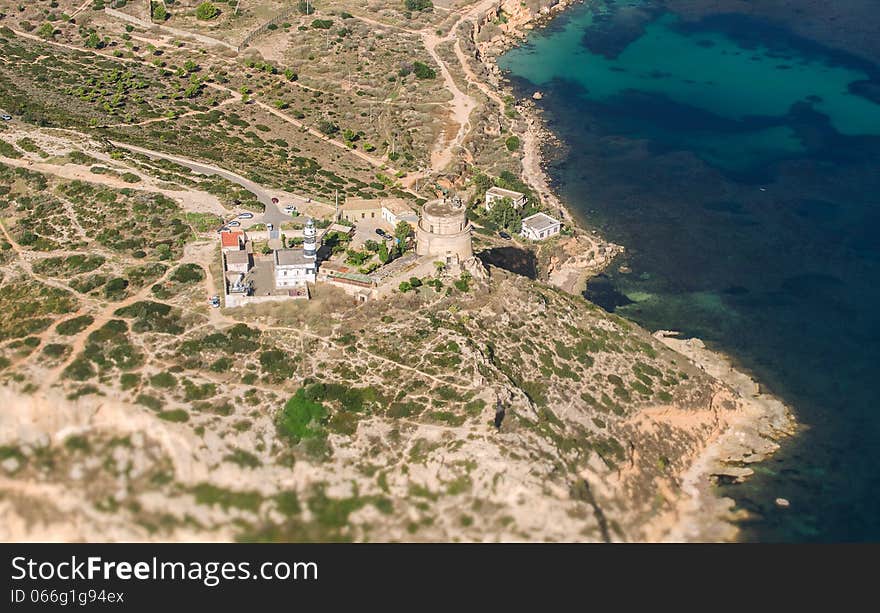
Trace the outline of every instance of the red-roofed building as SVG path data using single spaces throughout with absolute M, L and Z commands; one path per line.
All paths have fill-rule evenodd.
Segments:
M 240 231 L 221 232 L 221 251 L 235 251 L 243 249 L 245 244 L 244 233 Z

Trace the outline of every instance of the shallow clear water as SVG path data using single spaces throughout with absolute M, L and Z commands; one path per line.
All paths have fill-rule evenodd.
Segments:
M 806 430 L 761 467 L 748 483 L 724 489 L 756 518 L 744 524 L 744 538 L 760 540 L 880 540 L 880 410 L 876 385 L 880 375 L 880 238 L 880 98 L 880 66 L 795 36 L 784 25 L 726 12 L 693 21 L 645 1 L 576 7 L 529 37 L 528 43 L 507 53 L 500 62 L 523 97 L 540 90 L 549 125 L 569 147 L 554 157 L 550 170 L 564 199 L 588 222 L 627 247 L 627 275 L 616 270 L 590 284 L 586 296 L 652 329 L 669 328 L 702 338 L 730 354 L 793 405 Z M 779 509 L 772 502 L 778 495 L 792 500 L 790 509 Z

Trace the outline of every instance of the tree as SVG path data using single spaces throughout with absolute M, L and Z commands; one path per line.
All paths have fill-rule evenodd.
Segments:
M 407 10 L 412 11 L 422 11 L 434 8 L 431 0 L 405 0 L 404 5 Z
M 327 136 L 331 136 L 339 132 L 339 127 L 335 124 L 325 120 L 321 120 L 318 125 L 318 130 Z
M 198 6 L 196 10 L 196 18 L 203 20 L 209 20 L 215 18 L 219 13 L 219 9 L 210 2 L 204 2 Z
M 104 47 L 104 43 L 95 31 L 92 31 L 89 35 L 85 43 L 85 47 L 93 49 L 99 49 Z
M 417 78 L 422 79 L 434 79 L 436 76 L 436 72 L 430 67 L 424 63 L 417 61 L 413 63 L 413 72 Z
M 160 22 L 164 22 L 168 17 L 166 8 L 163 3 L 159 2 L 152 2 L 152 17 L 154 21 Z
M 202 86 L 200 82 L 190 84 L 185 90 L 183 95 L 187 98 L 194 98 L 200 95 L 202 90 Z
M 519 149 L 520 145 L 520 140 L 518 136 L 512 135 L 506 139 L 505 144 L 508 150 L 513 152 Z
M 360 266 L 373 256 L 371 253 L 358 251 L 349 248 L 346 252 L 346 263 L 357 266 Z
M 399 240 L 401 245 L 405 245 L 406 241 L 409 236 L 411 232 L 411 227 L 409 223 L 405 221 L 399 221 L 395 227 L 394 233 L 395 237 Z
M 387 245 L 384 241 L 379 244 L 378 256 L 381 263 L 384 264 L 388 263 L 390 261 L 391 257 L 387 247 Z
M 518 233 L 521 228 L 521 218 L 519 213 L 512 204 L 512 200 L 507 196 L 499 201 L 494 202 L 490 210 L 487 215 L 487 218 L 498 226 L 506 229 L 513 233 Z
M 37 35 L 43 38 L 50 38 L 54 37 L 54 32 L 55 30 L 52 24 L 47 22 L 40 26 L 37 30 Z

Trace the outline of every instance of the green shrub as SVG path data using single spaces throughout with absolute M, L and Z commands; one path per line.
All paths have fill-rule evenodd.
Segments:
M 205 274 L 203 269 L 200 265 L 193 263 L 188 263 L 180 266 L 171 274 L 170 279 L 173 281 L 184 284 L 194 283 L 199 282 L 205 279 Z
M 244 450 L 236 448 L 232 453 L 226 455 L 223 459 L 236 464 L 244 468 L 256 468 L 262 465 L 262 463 L 258 457 Z
M 237 491 L 227 490 L 213 485 L 209 483 L 200 483 L 193 490 L 197 504 L 210 505 L 210 506 L 219 505 L 224 509 L 235 508 L 257 512 L 262 502 L 262 496 L 256 491 Z
M 176 377 L 168 372 L 161 372 L 150 377 L 150 384 L 154 387 L 169 389 L 175 387 L 177 383 Z
M 304 439 L 323 436 L 323 422 L 327 416 L 327 410 L 320 402 L 316 402 L 307 398 L 304 389 L 300 388 L 293 397 L 289 399 L 279 414 L 276 424 L 279 435 L 297 443 Z
M 185 422 L 189 420 L 189 414 L 185 410 L 181 409 L 172 409 L 174 410 L 162 411 L 158 413 L 158 417 L 164 420 L 174 422 L 180 423 Z
M 417 61 L 413 63 L 413 72 L 417 78 L 422 79 L 432 79 L 436 78 L 436 71 L 426 64 L 422 62 Z
M 94 317 L 87 315 L 83 315 L 60 322 L 56 327 L 56 332 L 62 335 L 69 336 L 77 334 L 89 326 L 94 322 Z
M 219 13 L 219 9 L 210 2 L 204 2 L 198 6 L 196 10 L 196 18 L 203 20 L 209 20 L 215 18 Z
M 407 10 L 412 11 L 424 11 L 433 8 L 433 4 L 431 0 L 404 0 L 404 6 Z
M 61 357 L 67 353 L 69 346 L 64 344 L 53 343 L 46 345 L 43 349 L 43 353 L 49 357 L 57 359 Z

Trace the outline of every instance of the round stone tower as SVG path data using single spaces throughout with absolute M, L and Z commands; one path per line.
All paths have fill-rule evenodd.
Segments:
M 316 258 L 317 247 L 316 230 L 313 219 L 309 218 L 303 230 L 303 254 L 305 257 L 312 258 Z
M 466 214 L 466 208 L 459 198 L 444 198 L 427 202 L 423 207 L 416 233 L 417 242 L 416 251 L 419 256 L 433 256 L 446 264 L 459 264 L 473 255 L 471 241 L 471 226 Z

